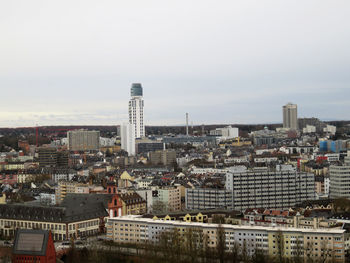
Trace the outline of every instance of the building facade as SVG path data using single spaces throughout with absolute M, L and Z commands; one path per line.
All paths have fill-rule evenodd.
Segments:
M 129 156 L 133 156 L 136 154 L 135 141 L 135 132 L 134 125 L 129 123 L 125 124 L 122 124 L 120 127 L 121 141 L 121 149 L 122 149 L 129 153 L 128 154 Z
M 181 209 L 181 196 L 180 189 L 177 187 L 163 187 L 165 188 L 160 188 L 153 191 L 153 204 L 157 202 L 161 202 L 161 203 L 165 204 L 167 211 L 180 211 Z
M 348 154 L 349 155 L 344 158 L 344 165 L 331 165 L 329 168 L 329 194 L 330 198 L 334 199 L 339 198 L 350 198 L 350 153 L 348 150 Z
M 345 255 L 348 249 L 349 242 L 346 230 L 337 228 L 321 229 L 283 228 L 255 226 L 242 226 L 225 224 L 221 224 L 222 230 L 218 224 L 189 222 L 166 220 L 157 220 L 135 216 L 127 216 L 108 220 L 107 227 L 107 238 L 115 242 L 136 244 L 137 243 L 158 243 L 163 232 L 170 232 L 177 229 L 181 239 L 185 237 L 189 230 L 197 232 L 199 247 L 207 247 L 212 249 L 216 248 L 222 234 L 225 241 L 225 248 L 227 252 L 232 251 L 237 247 L 240 254 L 245 247 L 245 253 L 250 256 L 254 255 L 256 249 L 258 249 L 263 253 L 277 258 L 281 255 L 285 258 L 291 259 L 300 253 L 302 257 L 309 258 L 313 260 L 317 260 L 326 256 L 325 262 L 345 262 Z
M 144 115 L 144 108 L 143 93 L 143 89 L 140 83 L 133 83 L 131 89 L 131 98 L 129 102 L 129 123 L 133 125 L 134 126 L 135 136 L 137 138 L 141 138 L 145 136 Z
M 264 172 L 250 171 L 239 173 L 234 173 L 228 172 L 226 175 L 226 189 L 232 191 L 232 209 L 242 211 L 248 208 L 258 208 L 262 207 L 266 208 L 283 209 L 292 207 L 307 200 L 311 200 L 315 199 L 315 183 L 314 174 L 310 173 L 304 173 L 291 170 L 283 170 L 279 171 L 266 171 Z
M 297 105 L 295 104 L 289 103 L 283 106 L 283 128 L 291 129 L 296 130 L 298 129 L 297 109 Z
M 186 189 L 186 198 L 185 196 L 186 204 L 186 209 L 191 210 L 209 209 L 222 208 L 232 209 L 232 192 L 228 190 L 224 189 L 220 189 L 198 188 L 192 189 Z
M 169 166 L 174 164 L 175 162 L 176 164 L 176 151 L 170 150 L 161 150 L 163 151 L 159 151 L 149 152 L 149 159 L 151 164 L 158 165 L 162 165 Z
M 100 132 L 98 131 L 76 130 L 74 131 L 68 131 L 67 133 L 68 145 L 68 149 L 71 151 L 98 151 L 100 147 Z

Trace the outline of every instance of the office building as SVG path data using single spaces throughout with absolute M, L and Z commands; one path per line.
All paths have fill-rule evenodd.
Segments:
M 144 108 L 143 93 L 143 89 L 140 83 L 133 83 L 131 89 L 131 98 L 129 102 L 129 123 L 133 124 L 136 138 L 141 138 L 145 136 L 144 115 Z
M 68 143 L 68 147 L 70 151 L 98 151 L 100 146 L 100 132 L 98 131 L 76 130 L 74 131 L 68 131 L 67 134 Z
M 349 150 L 347 155 L 344 159 L 344 164 L 342 165 L 332 165 L 329 167 L 330 185 L 329 191 L 329 195 L 331 199 L 342 198 L 350 198 L 350 152 Z
M 149 152 L 149 159 L 151 164 L 156 165 L 162 165 L 169 166 L 174 165 L 175 162 L 176 164 L 176 151 L 170 150 L 162 150 L 164 151 L 159 151 Z
M 292 170 L 286 170 L 274 171 L 262 171 L 230 172 L 226 173 L 226 188 L 232 192 L 232 209 L 234 210 L 243 211 L 248 208 L 262 208 L 287 209 L 308 200 L 315 200 L 315 183 L 314 174 L 310 173 L 303 173 Z
M 283 128 L 295 130 L 299 129 L 298 128 L 297 110 L 297 106 L 296 104 L 288 103 L 288 104 L 283 106 Z
M 123 124 L 120 126 L 121 142 L 121 149 L 122 149 L 127 152 L 129 156 L 133 156 L 136 154 L 135 141 L 135 131 L 134 126 L 135 125 L 127 123 L 129 124 Z
M 42 167 L 56 167 L 57 163 L 58 157 L 57 149 L 53 147 L 42 147 L 38 149 L 39 166 Z

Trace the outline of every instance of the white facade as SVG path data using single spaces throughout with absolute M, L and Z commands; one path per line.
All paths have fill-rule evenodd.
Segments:
M 222 139 L 230 139 L 239 137 L 239 129 L 234 127 L 228 126 L 227 127 L 221 128 L 216 128 L 215 130 L 211 130 L 210 133 L 210 135 L 216 136 L 220 136 L 224 138 Z
M 316 131 L 316 127 L 312 125 L 308 125 L 304 128 L 303 129 L 303 133 L 315 133 Z
M 141 84 L 133 84 L 131 90 L 131 98 L 129 102 L 129 123 L 133 124 L 134 126 L 135 137 L 140 138 L 145 137 L 144 115 L 144 105 L 142 89 Z
M 336 132 L 336 126 L 328 125 L 323 129 L 324 132 L 329 133 L 334 135 Z
M 129 123 L 127 124 L 125 124 L 121 125 L 120 129 L 121 137 L 121 148 L 126 151 L 127 151 L 129 156 L 133 156 L 136 154 L 135 141 L 135 132 L 134 125 Z
M 283 106 L 283 128 L 296 130 L 298 129 L 297 112 L 297 106 L 296 104 L 288 103 L 288 104 Z

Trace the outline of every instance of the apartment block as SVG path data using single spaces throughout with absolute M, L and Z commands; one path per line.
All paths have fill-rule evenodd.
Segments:
M 210 248 L 216 248 L 219 241 L 219 233 L 223 233 L 225 241 L 225 247 L 226 251 L 232 251 L 236 246 L 241 251 L 245 248 L 248 255 L 253 255 L 257 249 L 273 257 L 278 257 L 281 253 L 283 257 L 292 258 L 298 253 L 305 257 L 313 260 L 323 258 L 327 255 L 325 262 L 345 262 L 345 255 L 349 246 L 348 233 L 343 229 L 313 229 L 291 228 L 284 228 L 253 226 L 243 226 L 224 224 L 221 225 L 223 231 L 219 231 L 219 224 L 177 221 L 157 220 L 135 216 L 127 216 L 117 218 L 109 219 L 107 225 L 107 238 L 115 242 L 122 243 L 158 243 L 162 232 L 177 230 L 179 234 L 185 238 L 186 232 L 189 230 L 195 231 L 199 237 L 197 241 L 199 246 L 204 247 L 203 241 Z
M 191 210 L 199 209 L 197 210 L 205 209 L 226 208 L 232 210 L 232 192 L 228 190 L 224 189 L 197 188 L 193 189 L 186 189 L 186 194 L 185 198 L 186 202 L 186 209 Z
M 76 182 L 72 181 L 59 181 L 56 190 L 56 202 L 59 203 L 63 201 L 67 194 L 79 193 L 83 194 L 82 193 L 88 194 L 89 192 L 89 186 L 86 184 Z
M 181 209 L 181 193 L 179 188 L 177 187 L 163 187 L 165 188 L 160 188 L 153 191 L 153 203 L 158 201 L 161 202 L 165 204 L 168 211 L 180 211 Z
M 248 208 L 263 208 L 286 209 L 294 206 L 307 200 L 311 200 L 315 199 L 315 181 L 314 174 L 310 173 L 303 173 L 292 170 L 283 170 L 279 171 L 266 171 L 262 172 L 254 171 L 249 171 L 238 173 L 234 173 L 228 172 L 226 175 L 226 189 L 232 192 L 232 209 L 242 211 Z

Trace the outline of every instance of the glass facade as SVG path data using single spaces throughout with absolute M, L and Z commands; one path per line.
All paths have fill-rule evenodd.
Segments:
M 133 83 L 131 89 L 131 94 L 132 98 L 134 96 L 143 96 L 143 92 L 142 85 L 139 83 Z

